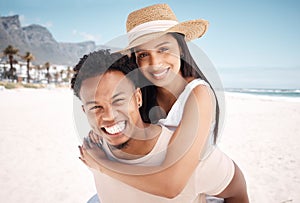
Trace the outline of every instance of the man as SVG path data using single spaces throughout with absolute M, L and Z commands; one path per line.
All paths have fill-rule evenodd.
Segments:
M 142 105 L 142 94 L 140 88 L 136 87 L 137 70 L 134 63 L 130 63 L 129 57 L 116 54 L 111 54 L 107 51 L 102 50 L 83 57 L 74 70 L 77 72 L 72 80 L 72 86 L 74 93 L 82 102 L 82 108 L 86 115 L 92 130 L 91 136 L 101 142 L 101 146 L 107 157 L 112 160 L 134 166 L 127 168 L 123 166 L 117 170 L 127 170 L 127 173 L 143 173 L 142 171 L 138 172 L 137 166 L 153 166 L 160 165 L 164 160 L 169 142 L 173 133 L 163 126 L 145 123 L 142 118 L 139 109 Z M 122 200 L 124 202 L 140 202 L 142 198 L 145 202 L 164 201 L 167 199 L 143 192 L 110 177 L 95 170 L 92 170 L 94 176 L 99 199 L 103 202 L 118 202 Z M 86 147 L 96 148 L 94 144 L 88 141 L 84 143 Z M 97 159 L 98 154 L 94 152 L 94 158 Z M 118 195 L 113 194 L 118 189 Z M 95 151 L 100 152 L 99 148 Z

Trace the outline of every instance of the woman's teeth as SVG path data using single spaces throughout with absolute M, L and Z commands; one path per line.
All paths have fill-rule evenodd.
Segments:
M 165 69 L 164 71 L 157 73 L 153 73 L 153 76 L 157 78 L 160 78 L 161 77 L 168 72 L 168 69 Z

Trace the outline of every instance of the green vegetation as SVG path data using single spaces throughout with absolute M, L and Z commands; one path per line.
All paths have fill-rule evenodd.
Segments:
M 0 86 L 2 86 L 6 89 L 24 88 L 32 88 L 36 89 L 41 88 L 45 88 L 46 86 L 42 84 L 29 84 L 31 83 L 24 84 L 20 83 L 6 82 L 0 81 Z
M 0 68 L 0 85 L 7 89 L 22 88 L 44 88 L 51 84 L 50 86 L 70 88 L 70 81 L 74 73 L 72 66 L 65 69 L 58 68 L 49 62 L 45 62 L 44 64 L 31 64 L 32 61 L 35 60 L 35 56 L 29 51 L 28 51 L 23 55 L 20 54 L 21 51 L 17 48 L 9 44 L 5 49 L 0 52 L 1 61 Z M 22 73 L 22 68 L 26 62 L 26 76 Z

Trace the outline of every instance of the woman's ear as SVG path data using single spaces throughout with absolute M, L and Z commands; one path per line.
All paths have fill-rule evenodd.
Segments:
M 135 98 L 139 108 L 140 107 L 142 106 L 142 101 L 143 103 L 142 98 L 142 93 L 140 88 L 136 88 L 135 93 Z
M 179 47 L 180 51 L 180 58 L 183 58 L 184 56 L 183 51 L 181 47 Z

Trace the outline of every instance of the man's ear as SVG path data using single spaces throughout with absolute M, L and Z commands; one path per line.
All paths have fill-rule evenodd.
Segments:
M 84 105 L 81 105 L 83 111 L 85 114 L 85 110 Z
M 135 98 L 139 108 L 140 107 L 141 107 L 143 102 L 142 99 L 142 93 L 140 88 L 136 88 L 135 94 Z

